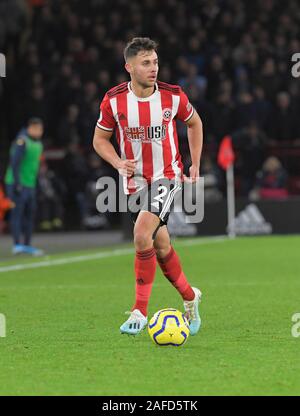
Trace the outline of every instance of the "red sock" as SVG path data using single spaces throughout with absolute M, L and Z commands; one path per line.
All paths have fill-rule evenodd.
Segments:
M 149 249 L 141 251 L 136 251 L 135 264 L 136 286 L 136 298 L 135 303 L 132 310 L 139 309 L 144 316 L 147 316 L 147 308 L 155 275 L 156 267 L 156 260 L 155 251 L 153 247 Z
M 171 283 L 178 291 L 181 295 L 183 299 L 189 301 L 194 299 L 195 294 L 188 282 L 184 273 L 182 269 L 180 261 L 178 256 L 172 246 L 170 252 L 163 258 L 158 260 L 160 266 L 164 274 Z

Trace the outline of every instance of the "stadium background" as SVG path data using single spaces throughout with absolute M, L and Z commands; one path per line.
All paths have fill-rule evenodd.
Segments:
M 142 2 L 136 1 L 116 0 L 112 5 L 103 0 L 77 1 L 13 0 L 0 3 L 0 49 L 7 57 L 7 77 L 0 80 L 1 117 L 0 122 L 0 175 L 2 179 L 7 164 L 9 145 L 31 115 L 41 117 L 45 123 L 45 155 L 39 189 L 39 213 L 36 229 L 48 230 L 54 227 L 49 219 L 58 217 L 63 221 L 62 229 L 95 229 L 120 227 L 120 219 L 117 214 L 100 219 L 95 208 L 95 180 L 104 175 L 118 175 L 95 155 L 91 143 L 102 97 L 109 88 L 127 79 L 122 54 L 125 43 L 136 35 L 150 36 L 159 42 L 160 71 L 158 78 L 165 82 L 181 84 L 203 120 L 205 137 L 201 173 L 206 179 L 205 202 L 213 204 L 223 199 L 226 191 L 225 176 L 216 163 L 217 152 L 221 139 L 227 134 L 232 135 L 236 158 L 235 167 L 236 195 L 248 198 L 254 188 L 270 188 L 279 190 L 270 194 L 272 199 L 294 197 L 300 194 L 300 124 L 298 120 L 300 109 L 300 81 L 291 74 L 291 56 L 300 51 L 299 33 L 300 7 L 297 1 L 291 0 L 284 2 L 273 0 L 248 2 L 240 0 L 167 1 L 147 0 Z M 180 143 L 186 170 L 190 163 L 185 127 L 179 124 Z M 255 198 L 270 198 L 268 191 Z

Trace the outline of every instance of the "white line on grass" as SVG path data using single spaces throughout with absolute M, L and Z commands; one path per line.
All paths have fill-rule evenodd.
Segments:
M 116 249 L 104 252 L 91 254 L 87 255 L 80 255 L 72 257 L 68 257 L 59 259 L 47 260 L 42 261 L 33 263 L 11 265 L 9 266 L 0 267 L 0 273 L 6 272 L 17 271 L 36 268 L 53 266 L 69 264 L 84 261 L 95 260 L 99 259 L 132 254 L 136 251 L 132 248 L 125 248 L 123 249 Z M 181 242 L 177 243 L 178 246 L 182 246 L 201 245 L 225 242 L 226 241 L 231 241 L 227 238 L 222 236 L 223 237 L 197 238 L 191 239 Z

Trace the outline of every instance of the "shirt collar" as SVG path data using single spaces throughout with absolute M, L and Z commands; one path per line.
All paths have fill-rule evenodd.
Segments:
M 138 101 L 147 102 L 147 101 L 151 101 L 156 98 L 158 91 L 158 86 L 156 82 L 155 84 L 155 91 L 150 96 L 142 98 L 135 95 L 131 88 L 130 82 L 128 82 L 128 89 L 130 94 Z

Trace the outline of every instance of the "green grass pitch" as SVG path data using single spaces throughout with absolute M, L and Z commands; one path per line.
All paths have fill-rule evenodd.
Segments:
M 159 347 L 153 344 L 146 331 L 135 337 L 119 334 L 119 327 L 127 317 L 123 313 L 131 307 L 134 295 L 133 254 L 127 252 L 101 258 L 65 264 L 14 271 L 1 271 L 4 266 L 15 263 L 40 262 L 44 259 L 26 261 L 20 258 L 0 265 L 0 311 L 6 318 L 6 337 L 0 338 L 0 395 L 300 395 L 300 338 L 291 337 L 292 315 L 300 311 L 300 237 L 274 237 L 239 238 L 235 240 L 216 241 L 207 239 L 199 239 L 194 241 L 178 240 L 174 242 L 190 282 L 202 290 L 201 314 L 203 323 L 200 333 L 194 337 L 190 337 L 183 347 Z M 183 308 L 181 298 L 163 276 L 158 267 L 149 307 L 151 315 L 163 307 Z M 49 259 L 66 258 L 65 253 Z M 79 253 L 71 253 L 67 255 L 73 257 Z M 94 254 L 89 251 L 79 255 Z

